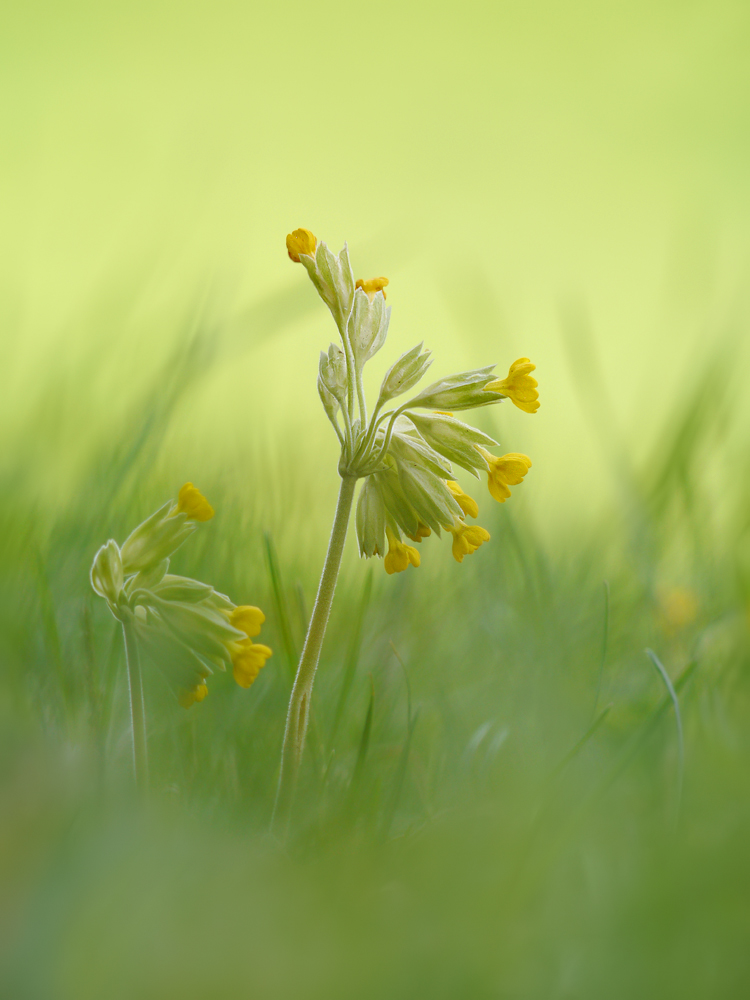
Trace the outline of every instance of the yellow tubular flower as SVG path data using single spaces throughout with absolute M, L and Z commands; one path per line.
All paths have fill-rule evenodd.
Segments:
M 317 248 L 317 240 L 313 233 L 306 229 L 300 228 L 287 235 L 286 240 L 286 246 L 290 259 L 295 262 L 300 262 L 300 255 L 314 256 Z
M 249 638 L 237 644 L 236 651 L 232 657 L 233 675 L 236 682 L 239 686 L 246 689 L 251 686 L 268 659 L 272 654 L 272 650 L 268 646 L 253 643 Z
M 389 279 L 383 276 L 365 280 L 359 278 L 355 284 L 355 288 L 362 288 L 368 296 L 371 302 L 374 296 L 377 292 L 382 291 L 385 299 L 386 297 L 384 289 L 389 283 Z
M 487 530 L 477 525 L 470 526 L 457 519 L 453 526 L 448 528 L 453 535 L 452 553 L 457 562 L 461 563 L 465 555 L 472 554 L 485 542 L 489 540 L 491 536 Z
M 180 692 L 178 696 L 179 704 L 186 709 L 191 707 L 194 703 L 201 702 L 205 698 L 208 693 L 208 688 L 205 682 L 201 682 L 192 689 L 185 689 Z
M 252 638 L 258 635 L 261 630 L 261 626 L 265 620 L 265 615 L 260 609 L 254 606 L 237 606 L 228 615 L 229 624 L 246 634 L 248 638 Z
M 190 482 L 186 482 L 181 488 L 178 495 L 178 502 L 173 514 L 185 513 L 188 519 L 203 522 L 207 521 L 214 517 L 215 512 L 212 506 L 196 487 Z
M 410 564 L 415 567 L 419 567 L 421 561 L 419 553 L 416 549 L 401 542 L 389 527 L 385 527 L 390 549 L 384 559 L 384 568 L 389 575 L 406 570 Z
M 465 515 L 474 518 L 478 517 L 478 505 L 476 501 L 464 492 L 459 484 L 454 481 L 447 481 L 446 484 L 456 501 L 463 511 Z
M 527 358 L 519 358 L 510 367 L 507 378 L 488 383 L 484 388 L 487 390 L 499 393 L 508 398 L 519 408 L 528 413 L 535 413 L 539 407 L 537 386 L 538 382 L 530 374 L 537 367 Z
M 409 534 L 408 537 L 412 540 L 418 543 L 421 543 L 422 538 L 430 537 L 431 533 L 431 529 L 426 525 L 420 522 L 419 522 L 417 530 L 414 535 Z
M 489 466 L 488 483 L 490 495 L 501 504 L 511 496 L 510 486 L 520 484 L 532 465 L 530 458 L 522 453 L 511 453 L 498 457 L 492 455 L 481 447 L 477 445 L 477 449 L 487 461 Z

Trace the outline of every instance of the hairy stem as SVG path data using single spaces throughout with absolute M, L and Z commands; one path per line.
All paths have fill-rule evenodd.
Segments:
M 148 763 L 145 707 L 139 653 L 132 621 L 128 619 L 122 621 L 129 686 L 134 770 L 136 785 L 141 792 L 145 791 L 148 785 Z
M 335 591 L 354 495 L 356 477 L 346 476 L 342 480 L 327 552 L 312 613 L 289 702 L 281 760 L 281 767 L 272 827 L 281 836 L 286 831 L 293 802 L 308 723 L 311 694 Z

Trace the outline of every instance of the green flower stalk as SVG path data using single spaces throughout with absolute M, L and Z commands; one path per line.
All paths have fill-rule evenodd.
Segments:
M 386 304 L 387 277 L 355 281 L 346 245 L 337 256 L 308 230 L 300 228 L 287 236 L 287 251 L 292 261 L 302 264 L 333 317 L 340 339 L 319 356 L 318 393 L 341 446 L 338 467 L 341 485 L 327 553 L 288 708 L 273 826 L 282 833 L 287 826 L 306 736 L 313 685 L 338 576 L 357 480 L 363 480 L 356 507 L 356 527 L 361 557 L 381 557 L 388 575 L 421 565 L 420 552 L 404 538 L 417 543 L 434 533 L 438 538 L 444 530 L 453 537 L 452 552 L 458 563 L 491 539 L 488 530 L 465 519 L 478 516 L 478 505 L 455 481 L 451 462 L 475 476 L 486 472 L 491 496 L 503 503 L 510 495 L 509 486 L 521 483 L 532 461 L 518 452 L 496 457 L 486 449 L 497 444 L 491 437 L 454 416 L 455 412 L 496 404 L 507 398 L 527 413 L 539 409 L 537 383 L 530 373 L 536 368 L 526 357 L 513 362 L 505 379 L 496 379 L 493 365 L 443 377 L 401 403 L 392 402 L 414 390 L 433 362 L 421 343 L 402 354 L 385 373 L 373 410 L 369 414 L 363 384 L 363 368 L 386 342 L 391 310 Z
M 245 689 L 252 685 L 272 651 L 266 646 L 252 641 L 259 633 L 266 616 L 256 606 L 238 606 L 209 585 L 193 579 L 168 573 L 170 556 L 200 525 L 214 517 L 214 509 L 191 482 L 180 489 L 177 501 L 169 501 L 134 530 L 121 547 L 111 539 L 96 553 L 90 575 L 93 590 L 106 601 L 111 613 L 122 624 L 129 684 L 134 770 L 137 785 L 143 789 L 148 785 L 148 761 L 146 719 L 141 670 L 143 655 L 160 668 L 184 709 L 204 700 L 208 692 L 207 677 L 231 664 L 235 681 Z

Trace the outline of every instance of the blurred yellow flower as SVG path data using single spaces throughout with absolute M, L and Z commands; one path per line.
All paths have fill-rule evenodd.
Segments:
M 196 487 L 190 482 L 186 482 L 181 488 L 178 495 L 178 502 L 173 514 L 185 513 L 188 519 L 203 522 L 207 521 L 214 517 L 215 512 L 212 506 Z
M 300 228 L 287 235 L 286 240 L 286 246 L 290 259 L 295 262 L 300 262 L 300 255 L 314 256 L 317 248 L 317 242 L 316 238 L 312 232 L 304 228 Z
M 508 499 L 512 495 L 509 486 L 520 484 L 532 465 L 530 458 L 522 453 L 509 453 L 499 457 L 494 456 L 483 448 L 477 445 L 477 450 L 482 454 L 489 466 L 488 480 L 489 492 L 494 499 L 501 503 Z
M 448 528 L 453 535 L 452 553 L 457 562 L 462 562 L 465 555 L 472 554 L 485 542 L 491 537 L 488 531 L 481 526 L 475 525 L 470 526 L 456 519 L 454 526 Z
M 187 709 L 197 702 L 201 702 L 208 695 L 208 688 L 205 682 L 201 682 L 192 689 L 185 689 L 179 693 L 178 698 L 179 703 L 182 707 Z
M 478 505 L 476 501 L 464 492 L 460 485 L 456 482 L 450 480 L 445 483 L 458 504 L 461 508 L 465 515 L 474 518 L 478 517 Z
M 519 408 L 528 413 L 535 413 L 539 407 L 537 386 L 538 382 L 530 374 L 537 367 L 527 358 L 519 358 L 510 367 L 508 375 L 505 379 L 493 381 L 484 386 L 485 390 L 499 393 L 508 398 Z
M 410 564 L 416 568 L 420 566 L 421 558 L 416 549 L 401 542 L 390 528 L 386 526 L 386 533 L 389 544 L 389 550 L 384 560 L 384 568 L 389 575 L 406 570 Z
M 389 279 L 383 276 L 364 280 L 359 278 L 355 284 L 355 288 L 361 288 L 368 296 L 371 302 L 377 292 L 382 291 L 384 298 L 386 297 L 385 288 L 389 283 Z
M 658 615 L 662 628 L 669 634 L 674 634 L 691 624 L 697 616 L 699 608 L 699 600 L 697 594 L 690 588 L 676 586 L 661 589 L 658 594 Z

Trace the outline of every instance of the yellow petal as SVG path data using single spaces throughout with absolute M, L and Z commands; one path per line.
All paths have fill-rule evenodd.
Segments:
M 407 535 L 410 539 L 416 542 L 421 543 L 422 538 L 430 537 L 431 533 L 431 529 L 426 525 L 420 522 L 418 525 L 417 532 L 413 535 Z
M 191 689 L 183 689 L 178 695 L 179 704 L 186 709 L 190 707 L 195 703 L 204 700 L 208 693 L 208 689 L 206 683 L 202 682 Z
M 241 652 L 233 657 L 233 675 L 236 682 L 239 686 L 246 689 L 250 687 L 255 680 L 268 659 L 272 654 L 272 650 L 265 645 L 252 643 L 249 639 L 247 643 L 243 643 Z
M 250 638 L 258 635 L 261 630 L 261 626 L 265 620 L 265 616 L 261 609 L 254 606 L 238 606 L 229 614 L 229 623 L 235 628 L 244 632 Z
M 287 235 L 286 240 L 286 246 L 290 259 L 295 262 L 300 262 L 300 255 L 314 256 L 317 248 L 317 242 L 316 238 L 312 232 L 304 228 L 300 228 Z
M 464 492 L 458 483 L 453 481 L 447 481 L 446 484 L 465 515 L 474 518 L 478 516 L 479 509 L 477 503 L 474 499 Z
M 450 530 L 453 535 L 452 553 L 457 562 L 462 562 L 465 555 L 472 554 L 485 542 L 491 537 L 488 531 L 479 525 L 467 525 L 458 521 Z
M 421 558 L 416 549 L 401 542 L 390 528 L 386 526 L 386 532 L 389 544 L 389 550 L 384 560 L 384 568 L 389 575 L 406 570 L 410 564 L 416 568 L 420 566 Z
M 196 487 L 189 481 L 183 485 L 179 491 L 177 507 L 175 513 L 185 513 L 188 519 L 204 522 L 214 517 L 215 512 L 212 506 Z
M 384 298 L 386 297 L 384 289 L 389 284 L 389 280 L 385 277 L 377 277 L 364 280 L 359 278 L 355 284 L 355 288 L 361 288 L 369 296 L 371 302 L 377 292 L 382 291 Z

